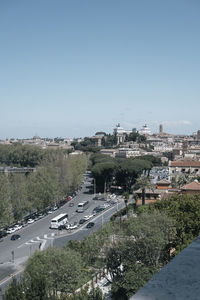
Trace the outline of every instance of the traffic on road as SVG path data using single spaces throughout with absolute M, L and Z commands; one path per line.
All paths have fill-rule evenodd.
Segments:
M 18 268 L 17 266 L 21 265 L 37 250 L 42 250 L 51 245 L 51 246 L 55 245 L 60 247 L 67 243 L 69 240 L 74 238 L 81 239 L 86 235 L 90 234 L 91 231 L 96 229 L 109 219 L 112 214 L 116 211 L 115 205 L 117 204 L 117 208 L 120 201 L 115 194 L 105 197 L 101 194 L 95 195 L 91 193 L 92 180 L 89 176 L 85 176 L 83 185 L 78 192 L 72 197 L 60 205 L 57 205 L 46 210 L 28 217 L 24 220 L 0 231 L 0 268 L 7 268 L 7 272 L 1 272 L 4 274 L 10 274 L 8 265 L 12 264 L 13 268 Z M 52 228 L 52 220 L 61 215 L 67 215 L 67 221 L 54 228 Z M 80 208 L 80 203 L 86 203 L 86 205 L 82 205 L 82 211 L 77 212 L 78 205 Z M 3 278 L 0 271 L 0 282 Z M 111 208 L 115 209 L 108 212 Z M 104 218 L 102 214 L 106 214 Z

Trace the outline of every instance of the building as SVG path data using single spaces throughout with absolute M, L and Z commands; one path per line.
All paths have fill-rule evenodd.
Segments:
M 140 151 L 131 149 L 132 148 L 119 148 L 119 152 L 117 154 L 116 152 L 116 157 L 125 158 L 129 158 L 133 157 L 140 156 Z
M 163 134 L 163 125 L 161 123 L 159 126 L 159 134 Z
M 200 183 L 196 180 L 192 182 L 181 187 L 180 189 L 182 194 L 199 194 L 200 192 Z
M 170 183 L 169 181 L 165 180 L 160 180 L 153 186 L 149 188 L 149 187 L 145 189 L 145 204 L 151 203 L 161 199 L 167 196 L 168 196 L 168 190 L 171 188 Z M 142 205 L 142 196 L 143 192 L 141 188 L 134 192 L 135 195 L 137 195 L 137 203 L 138 205 Z
M 110 156 L 111 157 L 115 157 L 115 156 L 118 151 L 118 149 L 101 149 L 100 152 L 101 154 Z
M 117 144 L 124 143 L 126 135 L 128 135 L 133 131 L 131 130 L 126 130 L 121 127 L 119 123 L 118 123 L 114 129 L 114 135 L 116 135 L 117 139 Z
M 177 175 L 185 174 L 193 176 L 200 176 L 200 161 L 188 160 L 178 160 L 176 161 L 170 161 L 169 164 L 169 172 L 170 178 Z
M 143 129 L 139 130 L 139 134 L 142 135 L 149 136 L 151 133 L 150 129 L 147 125 L 146 123 L 142 128 Z
M 200 141 L 200 130 L 198 130 L 197 133 L 197 141 Z

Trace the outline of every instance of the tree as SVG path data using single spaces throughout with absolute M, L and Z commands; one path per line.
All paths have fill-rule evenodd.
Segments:
M 21 283 L 17 281 L 15 277 L 14 276 L 10 284 L 5 292 L 5 294 L 3 296 L 3 300 L 27 300 L 23 292 L 23 288 Z
M 12 208 L 10 200 L 10 189 L 8 177 L 3 174 L 0 174 L 0 228 L 7 226 L 11 223 L 13 218 L 12 215 Z
M 121 159 L 123 160 L 119 160 L 119 167 L 117 168 L 116 175 L 116 181 L 117 185 L 121 186 L 125 189 L 123 190 L 126 191 L 130 193 L 132 188 L 133 184 L 135 184 L 137 177 L 145 170 L 151 169 L 151 163 L 147 161 L 139 159 Z
M 17 221 L 23 218 L 27 211 L 30 211 L 31 207 L 30 203 L 27 199 L 27 179 L 25 175 L 21 174 L 15 174 L 11 173 L 8 178 L 9 182 L 10 192 L 10 199 L 12 207 L 12 212 L 15 220 Z
M 24 274 L 24 278 L 26 278 L 26 284 L 29 288 L 30 291 L 33 284 L 34 284 L 34 292 L 36 292 L 37 288 L 35 284 L 41 282 L 43 289 L 46 293 L 56 295 L 58 291 L 65 293 L 72 293 L 86 281 L 87 273 L 85 269 L 85 265 L 79 253 L 77 253 L 71 250 L 66 248 L 61 250 L 54 248 L 48 248 L 47 250 L 40 252 L 36 252 L 29 260 L 26 267 Z M 41 289 L 41 285 L 38 285 L 38 294 Z
M 152 185 L 149 177 L 144 175 L 142 176 L 141 177 L 137 179 L 136 184 L 137 187 L 141 188 L 142 192 L 142 205 L 145 205 L 146 193 L 146 189 L 149 189 L 153 191 L 154 189 L 154 185 Z
M 169 260 L 169 249 L 174 238 L 175 237 L 174 224 L 173 220 L 164 214 L 153 212 L 154 213 L 140 214 L 137 218 L 133 217 L 128 218 L 125 222 L 122 223 L 122 235 L 116 232 L 115 237 L 115 243 L 111 246 L 107 256 L 106 264 L 112 279 L 112 290 L 114 299 L 127 299 L 152 276 L 155 271 L 159 269 L 162 265 L 166 263 L 166 256 Z

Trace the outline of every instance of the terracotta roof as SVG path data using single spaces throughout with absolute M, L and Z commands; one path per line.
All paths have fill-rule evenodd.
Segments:
M 173 167 L 200 167 L 200 161 L 191 161 L 193 160 L 187 161 L 183 161 L 179 160 L 181 161 L 171 161 L 170 166 Z
M 200 183 L 195 181 L 192 182 L 181 187 L 181 190 L 193 190 L 200 191 Z

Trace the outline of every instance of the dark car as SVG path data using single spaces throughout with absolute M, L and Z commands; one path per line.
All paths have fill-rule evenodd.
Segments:
M 79 224 L 82 224 L 86 222 L 86 220 L 84 219 L 80 219 Z
M 73 207 L 74 205 L 73 201 L 72 203 L 71 201 L 69 204 L 69 207 Z
M 19 234 L 15 234 L 11 236 L 11 240 L 16 240 L 20 238 L 20 235 Z
M 7 236 L 7 232 L 5 231 L 0 231 L 0 238 L 2 238 L 6 236 Z
M 58 230 L 61 230 L 66 229 L 66 226 L 64 225 L 60 225 L 58 228 Z
M 91 228 L 96 224 L 93 222 L 89 222 L 86 226 L 86 228 Z

